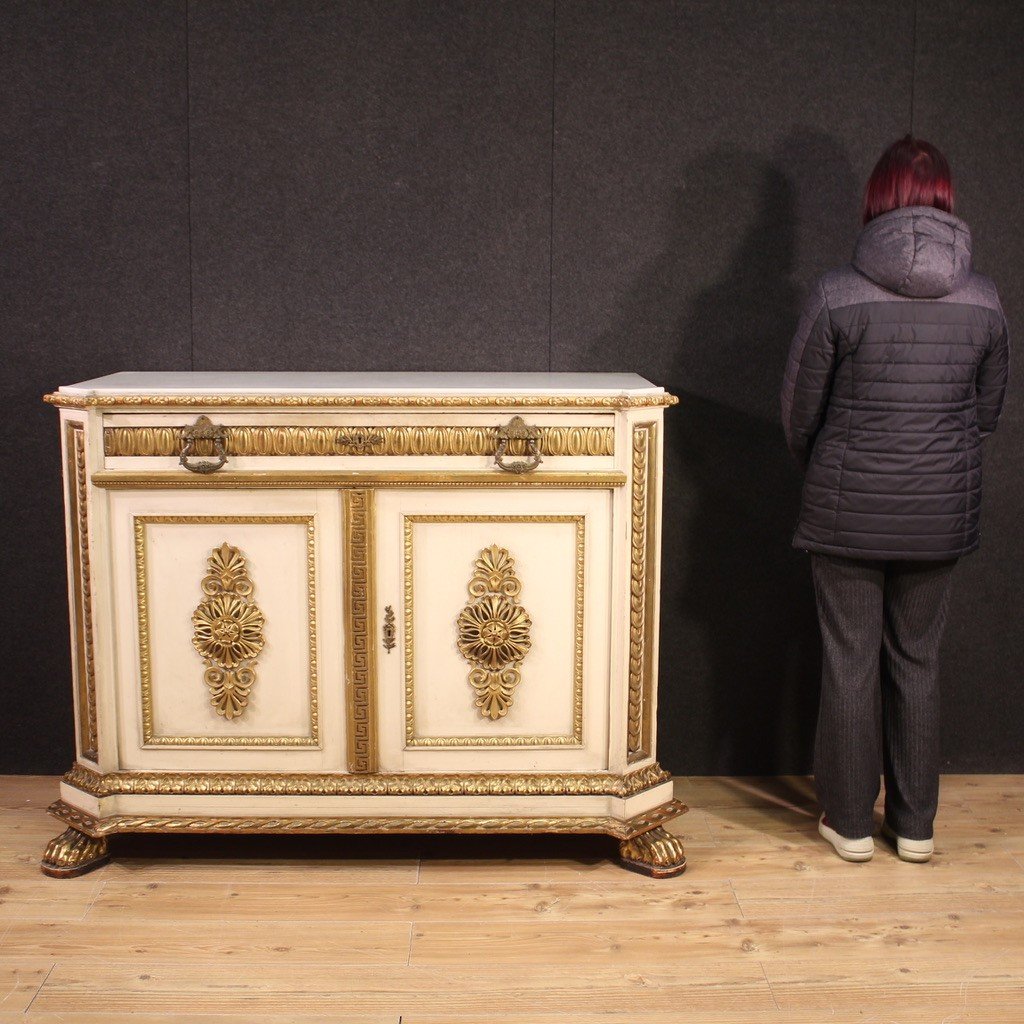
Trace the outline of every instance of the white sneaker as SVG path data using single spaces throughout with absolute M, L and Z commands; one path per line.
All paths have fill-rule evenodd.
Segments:
M 902 860 L 910 862 L 926 862 L 930 859 L 934 851 L 934 844 L 933 839 L 917 840 L 906 839 L 897 835 L 883 819 L 881 830 L 883 835 L 895 845 L 898 855 Z
M 819 834 L 831 844 L 839 856 L 845 860 L 853 862 L 863 862 L 871 859 L 874 851 L 874 841 L 871 835 L 864 838 L 851 839 L 841 835 L 825 823 L 825 816 L 823 812 L 819 818 L 818 827 Z

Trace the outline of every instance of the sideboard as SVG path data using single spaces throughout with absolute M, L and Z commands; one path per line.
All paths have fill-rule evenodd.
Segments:
M 633 374 L 117 373 L 66 387 L 45 397 L 60 413 L 77 750 L 50 811 L 67 828 L 46 848 L 41 869 L 58 878 L 79 874 L 107 860 L 109 838 L 118 833 L 603 833 L 618 839 L 623 865 L 657 876 L 677 875 L 686 866 L 682 842 L 664 825 L 685 811 L 655 757 L 663 411 L 675 398 Z

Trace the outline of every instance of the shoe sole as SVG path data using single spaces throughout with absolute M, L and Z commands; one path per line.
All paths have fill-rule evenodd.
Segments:
M 926 841 L 903 840 L 884 823 L 880 832 L 895 848 L 900 859 L 912 863 L 923 863 L 930 860 L 934 851 L 932 846 L 926 849 L 914 849 L 906 845 L 910 843 L 922 843 Z
M 841 839 L 836 832 L 823 824 L 823 814 L 818 823 L 818 832 L 832 847 L 841 858 L 849 862 L 859 863 L 868 861 L 872 858 L 874 851 L 873 840 L 869 849 L 859 850 L 850 850 L 831 838 L 832 834 Z

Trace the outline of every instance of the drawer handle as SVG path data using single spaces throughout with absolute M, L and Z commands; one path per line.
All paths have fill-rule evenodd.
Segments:
M 537 468 L 541 461 L 540 448 L 540 428 L 528 426 L 520 416 L 514 416 L 506 425 L 498 427 L 496 433 L 498 442 L 495 454 L 495 464 L 498 468 L 507 472 L 519 474 L 529 472 Z M 525 441 L 527 459 L 518 461 L 505 461 L 509 451 L 510 441 Z
M 198 418 L 195 423 L 182 430 L 182 447 L 179 459 L 180 464 L 192 472 L 204 474 L 212 473 L 224 466 L 227 460 L 226 451 L 227 432 L 223 426 L 213 424 L 207 416 L 203 415 Z M 207 461 L 188 462 L 189 458 L 193 453 L 196 442 L 203 440 L 212 440 L 214 448 L 214 453 L 217 457 L 217 462 Z

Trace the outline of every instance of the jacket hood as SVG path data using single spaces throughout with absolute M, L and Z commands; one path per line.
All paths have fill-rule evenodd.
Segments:
M 912 206 L 895 209 L 877 217 L 864 226 L 856 242 L 852 262 L 858 271 L 881 286 L 898 294 L 912 297 L 933 298 L 947 295 L 962 285 L 970 274 L 972 263 L 972 243 L 970 231 L 965 223 L 953 215 L 929 206 Z

